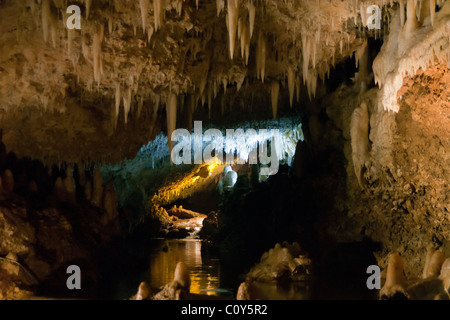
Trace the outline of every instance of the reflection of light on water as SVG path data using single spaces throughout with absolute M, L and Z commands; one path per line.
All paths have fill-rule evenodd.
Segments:
M 184 261 L 190 270 L 191 278 L 191 292 L 197 294 L 216 295 L 220 287 L 220 266 L 217 260 L 210 260 L 208 259 L 202 260 L 201 251 L 201 240 L 188 239 L 184 240 L 161 240 L 152 252 L 150 259 L 150 286 L 158 288 L 172 281 L 174 276 L 176 265 L 179 261 Z M 168 246 L 167 252 L 162 251 L 163 246 Z

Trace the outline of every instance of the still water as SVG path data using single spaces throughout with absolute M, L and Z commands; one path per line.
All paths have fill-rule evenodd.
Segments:
M 154 245 L 150 253 L 149 261 L 150 283 L 150 287 L 158 288 L 172 281 L 175 269 L 178 262 L 183 261 L 189 267 L 191 278 L 191 293 L 204 295 L 227 296 L 232 296 L 232 288 L 221 288 L 220 278 L 221 274 L 221 265 L 219 259 L 211 257 L 202 256 L 201 251 L 202 241 L 197 239 L 185 239 L 181 240 L 163 239 L 155 239 Z
M 240 282 L 243 281 L 244 275 L 234 270 L 240 262 L 225 263 L 216 257 L 206 254 L 202 254 L 202 240 L 192 238 L 182 239 L 164 239 L 160 238 L 151 240 L 147 245 L 143 264 L 128 260 L 130 266 L 141 266 L 141 268 L 131 270 L 125 274 L 121 274 L 114 299 L 127 299 L 136 293 L 140 281 L 147 281 L 151 287 L 157 289 L 162 287 L 173 280 L 175 268 L 178 262 L 183 261 L 188 266 L 191 277 L 191 293 L 201 295 L 224 299 L 234 299 Z M 273 283 L 255 283 L 263 299 L 274 300 L 303 300 L 309 298 L 309 288 L 302 285 L 279 286 Z

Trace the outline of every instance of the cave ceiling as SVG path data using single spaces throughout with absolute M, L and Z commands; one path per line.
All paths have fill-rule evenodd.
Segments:
M 286 0 L 282 1 L 246 0 L 189 1 L 175 0 L 92 0 L 78 1 L 56 0 L 26 0 L 22 1 L 2 0 L 0 4 L 0 108 L 3 139 L 8 148 L 19 155 L 42 159 L 51 162 L 65 161 L 78 162 L 103 161 L 110 162 L 133 156 L 140 147 L 165 127 L 164 113 L 166 101 L 171 94 L 178 98 L 179 118 L 187 113 L 190 118 L 198 105 L 215 110 L 221 109 L 217 104 L 217 95 L 240 97 L 250 92 L 268 96 L 268 103 L 257 107 L 270 109 L 270 93 L 274 86 L 281 85 L 281 94 L 294 96 L 302 85 L 313 98 L 319 81 L 324 80 L 336 64 L 351 56 L 363 45 L 368 36 L 379 38 L 388 31 L 391 11 L 398 6 L 397 1 L 374 1 Z M 369 30 L 366 25 L 367 14 L 364 9 L 371 5 L 379 5 L 383 24 L 381 30 Z M 81 29 L 68 30 L 65 21 L 72 15 L 66 12 L 69 5 L 77 5 L 81 10 Z M 233 112 L 222 108 L 221 113 Z

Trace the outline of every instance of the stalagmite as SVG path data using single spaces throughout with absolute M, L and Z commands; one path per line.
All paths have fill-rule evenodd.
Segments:
M 76 191 L 75 182 L 73 176 L 73 167 L 69 165 L 66 169 L 66 177 L 63 181 L 64 187 L 67 193 L 67 201 L 74 203 L 76 202 Z
M 227 2 L 228 14 L 228 26 L 229 38 L 230 54 L 230 58 L 233 59 L 235 46 L 235 42 L 238 23 L 239 5 L 239 0 L 228 0 Z
M 135 300 L 145 300 L 151 298 L 151 290 L 147 282 L 141 282 L 139 286 L 138 291 L 136 295 Z
M 124 112 L 125 123 L 126 125 L 128 121 L 128 117 L 131 107 L 131 87 L 127 87 L 129 88 L 125 89 L 125 95 L 124 93 L 123 98 Z
M 256 8 L 254 4 L 253 5 L 253 0 L 250 0 L 248 3 L 249 19 L 250 35 L 250 39 L 253 35 L 255 22 L 256 12 Z
M 280 85 L 278 81 L 274 81 L 271 86 L 272 105 L 272 111 L 274 120 L 275 119 L 277 118 L 278 102 L 279 95 Z
M 141 15 L 142 25 L 144 33 L 146 32 L 147 24 L 147 17 L 149 10 L 149 0 L 139 0 Z
M 357 178 L 359 184 L 362 189 L 364 188 L 362 181 L 363 171 L 364 168 L 369 168 L 370 164 L 369 145 L 369 115 L 367 107 L 367 103 L 363 102 L 360 107 L 355 109 L 353 113 L 351 118 L 350 133 L 351 137 L 352 157 L 355 174 Z
M 236 300 L 244 301 L 255 300 L 260 300 L 261 296 L 259 291 L 255 284 L 251 281 L 242 282 L 238 289 L 238 291 L 236 296 Z
M 445 256 L 442 250 L 438 250 L 434 251 L 427 265 L 426 271 L 425 269 L 424 272 L 424 278 L 434 277 L 439 276 L 442 265 L 443 264 L 445 260 Z
M 171 138 L 173 131 L 175 131 L 176 127 L 177 111 L 177 98 L 175 94 L 171 93 L 168 98 L 166 105 L 167 123 L 167 129 L 168 141 L 170 153 L 171 155 L 174 144 L 174 143 L 171 139 Z M 171 158 L 171 164 L 172 162 L 172 156 Z
M 448 295 L 450 295 L 450 258 L 447 258 L 442 265 L 440 273 L 440 279 L 443 280 L 444 289 L 445 289 Z
M 401 297 L 404 298 L 409 298 L 405 288 L 406 283 L 404 275 L 403 259 L 396 253 L 392 253 L 390 256 L 387 269 L 386 277 L 386 281 L 383 287 L 380 291 L 380 299 L 393 299 Z
M 154 16 L 155 32 L 157 32 L 161 26 L 162 25 L 163 15 L 163 1 L 165 0 L 153 0 Z
M 14 178 L 13 174 L 11 170 L 7 169 L 3 174 L 2 177 L 2 186 L 4 191 L 8 194 L 10 194 L 14 192 L 15 186 Z
M 424 279 L 428 277 L 428 267 L 430 263 L 432 257 L 435 251 L 436 251 L 433 245 L 429 245 L 431 246 L 428 246 L 426 256 L 425 263 L 422 275 L 423 280 Z
M 173 282 L 174 282 L 178 283 L 179 287 L 180 287 L 187 292 L 185 293 L 190 293 L 190 289 L 191 283 L 190 274 L 188 268 L 185 263 L 181 262 L 178 262 L 178 263 L 175 270 Z
M 290 106 L 292 109 L 293 105 L 293 102 L 295 90 L 295 73 L 291 65 L 288 68 L 288 84 L 290 100 Z
M 102 177 L 99 166 L 95 165 L 93 177 L 92 189 L 92 193 L 91 202 L 98 207 L 100 207 L 102 203 L 103 188 L 102 181 Z

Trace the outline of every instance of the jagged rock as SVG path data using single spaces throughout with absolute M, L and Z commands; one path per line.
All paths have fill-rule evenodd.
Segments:
M 219 228 L 219 213 L 213 211 L 208 214 L 208 215 L 203 221 L 203 225 L 201 231 L 199 232 L 199 236 L 203 239 L 207 239 L 209 238 L 218 232 Z
M 259 263 L 253 267 L 247 275 L 248 278 L 257 281 L 274 281 L 278 282 L 303 281 L 310 279 L 312 270 L 312 262 L 306 255 L 302 255 L 300 247 L 297 242 L 290 245 L 284 242 L 283 246 L 277 243 L 274 248 L 263 254 Z
M 34 227 L 31 224 L 26 218 L 27 214 L 22 212 L 23 208 L 14 207 L 10 208 L 4 207 L 0 207 L 0 240 L 0 255 L 6 255 L 10 253 L 18 254 L 19 255 L 28 253 L 29 249 L 33 246 L 36 241 L 36 236 Z

